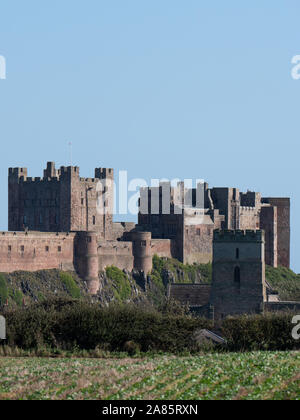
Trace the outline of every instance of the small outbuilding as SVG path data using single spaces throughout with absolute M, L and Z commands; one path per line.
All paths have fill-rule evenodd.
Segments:
M 0 340 L 5 340 L 6 338 L 6 321 L 4 317 L 0 315 Z

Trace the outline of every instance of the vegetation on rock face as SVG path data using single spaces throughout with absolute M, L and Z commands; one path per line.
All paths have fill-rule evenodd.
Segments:
M 156 254 L 153 258 L 153 269 L 152 276 L 159 278 L 163 282 L 165 280 L 170 281 L 177 283 L 210 283 L 212 278 L 212 264 L 195 264 L 191 265 L 182 263 L 175 259 L 160 258 Z
M 275 268 L 267 266 L 266 269 L 266 278 L 269 283 L 273 289 L 279 292 L 280 300 L 295 301 L 300 301 L 300 275 L 295 273 L 291 270 L 284 267 Z
M 159 306 L 164 305 L 168 284 L 173 283 L 210 283 L 212 279 L 212 264 L 203 264 L 185 265 L 174 259 L 161 258 L 154 256 L 152 273 L 146 277 L 135 272 L 127 273 L 115 267 L 107 267 L 106 271 L 100 275 L 101 290 L 98 295 L 99 304 L 108 304 L 112 302 L 140 302 L 149 303 Z M 8 302 L 9 306 L 22 306 L 23 302 L 27 304 L 34 302 L 39 302 L 56 297 L 64 298 L 68 296 L 87 301 L 91 299 L 87 292 L 87 285 L 74 273 L 67 273 L 56 270 L 44 270 L 36 272 L 18 272 L 7 274 L 0 274 L 0 306 Z M 266 267 L 266 278 L 273 289 L 278 291 L 281 300 L 300 301 L 300 276 L 288 269 L 282 267 L 276 268 Z
M 39 302 L 56 297 L 66 298 L 68 296 L 79 298 L 89 299 L 87 292 L 85 283 L 74 273 L 65 273 L 58 270 L 44 270 L 36 272 L 24 272 L 4 273 L 0 276 L 3 280 L 0 280 L 0 307 L 8 301 L 9 307 L 22 306 L 23 302 L 27 305 L 34 302 Z
M 71 297 L 75 299 L 79 299 L 81 297 L 81 293 L 79 288 L 76 284 L 71 274 L 70 273 L 62 272 L 60 274 L 60 278 L 62 282 L 66 288 Z
M 109 281 L 110 279 L 115 299 L 116 298 L 120 302 L 128 300 L 131 296 L 131 287 L 128 276 L 122 271 L 116 267 L 112 266 L 106 268 L 106 274 Z
M 8 299 L 8 290 L 6 280 L 4 275 L 2 274 L 0 274 L 0 305 L 4 305 L 5 304 L 7 299 Z

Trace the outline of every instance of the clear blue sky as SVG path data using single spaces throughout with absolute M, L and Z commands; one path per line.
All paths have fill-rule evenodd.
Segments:
M 300 203 L 298 170 L 300 149 L 299 138 L 300 81 L 291 78 L 292 57 L 300 53 L 299 0 L 204 1 L 198 0 L 66 0 L 36 1 L 11 0 L 2 3 L 0 10 L 0 52 L 7 60 L 7 80 L 0 80 L 0 190 L 2 198 L 0 209 L 0 229 L 7 230 L 7 167 L 12 166 L 27 166 L 31 176 L 41 176 L 46 161 L 52 160 L 61 165 L 69 163 L 68 141 L 73 141 L 73 162 L 81 167 L 81 176 L 92 176 L 94 167 L 102 166 L 128 170 L 130 178 L 204 178 L 212 186 L 229 186 L 260 191 L 265 196 L 290 196 L 292 200 L 292 267 L 299 273 Z

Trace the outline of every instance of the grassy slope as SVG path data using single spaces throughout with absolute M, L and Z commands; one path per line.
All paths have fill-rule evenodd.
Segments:
M 153 400 L 223 400 L 242 399 L 257 400 L 288 399 L 295 400 L 300 398 L 300 381 L 299 374 L 300 352 L 254 352 L 250 353 L 209 354 L 184 357 L 177 357 L 165 355 L 141 358 L 67 359 L 0 358 L 0 399 L 33 399 L 124 400 L 136 399 Z
M 275 290 L 279 292 L 280 299 L 285 300 L 300 301 L 300 275 L 293 272 L 293 271 L 283 267 L 276 268 L 270 267 L 266 267 L 266 278 L 270 284 Z
M 147 283 L 146 294 L 140 282 L 135 278 L 114 267 L 108 267 L 101 279 L 102 285 L 99 301 L 103 303 L 114 301 L 140 301 L 147 300 L 156 304 L 161 304 L 165 296 L 167 284 L 171 282 L 184 283 L 193 283 L 198 282 L 210 283 L 212 275 L 212 264 L 203 264 L 185 265 L 174 259 L 162 259 L 155 256 L 153 260 L 153 271 L 151 275 L 151 281 Z M 67 297 L 89 299 L 85 284 L 73 273 L 62 273 L 57 270 L 49 270 L 32 273 L 28 272 L 18 272 L 10 274 L 0 274 L 0 304 L 8 301 L 10 305 L 22 305 L 25 296 L 25 303 L 41 301 L 55 296 L 60 297 Z M 266 267 L 266 277 L 273 288 L 279 292 L 281 300 L 287 300 L 300 301 L 300 276 L 292 271 L 282 267 L 275 269 L 271 267 Z
M 33 302 L 39 302 L 55 297 L 88 298 L 86 287 L 85 285 L 75 273 L 67 273 L 56 270 L 42 270 L 44 271 L 32 272 L 17 272 L 9 274 L 0 274 L 0 303 L 5 304 L 8 299 L 9 306 L 22 306 L 24 299 L 26 304 Z

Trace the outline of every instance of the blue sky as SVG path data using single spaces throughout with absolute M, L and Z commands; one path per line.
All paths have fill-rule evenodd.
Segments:
M 292 56 L 300 54 L 299 0 L 254 0 L 250 1 L 228 0 L 203 1 L 199 0 L 92 0 L 11 1 L 0 4 L 0 54 L 7 59 L 7 80 L 0 80 L 0 191 L 2 198 L 0 209 L 0 229 L 7 230 L 7 167 L 27 166 L 31 176 L 41 176 L 46 161 L 56 161 L 58 166 L 69 163 L 68 141 L 73 142 L 73 163 L 81 167 L 81 176 L 92 176 L 94 167 L 105 166 L 129 171 L 129 178 L 203 178 L 212 186 L 234 186 L 240 188 L 261 191 L 264 196 L 290 196 L 292 200 L 292 268 L 300 272 L 299 246 L 300 228 L 300 198 L 298 185 L 300 81 L 291 78 Z

